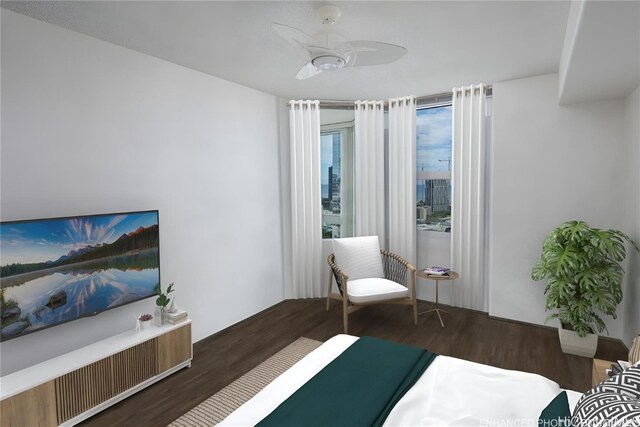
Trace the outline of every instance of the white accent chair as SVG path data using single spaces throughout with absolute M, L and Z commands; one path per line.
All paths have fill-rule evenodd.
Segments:
M 341 300 L 343 304 L 343 319 L 344 333 L 348 334 L 348 314 L 368 305 L 386 303 L 411 305 L 413 309 L 414 324 L 417 325 L 416 278 L 416 268 L 400 256 L 380 249 L 377 235 L 362 237 L 336 239 L 332 242 L 334 251 L 327 260 L 330 267 L 326 310 L 329 311 L 331 299 Z M 333 292 L 333 281 L 334 277 L 340 293 Z

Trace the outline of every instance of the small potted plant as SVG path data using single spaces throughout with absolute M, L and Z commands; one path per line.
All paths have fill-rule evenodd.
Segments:
M 156 325 L 161 326 L 164 322 L 166 307 L 172 299 L 168 297 L 169 293 L 173 292 L 173 283 L 170 283 L 163 294 L 160 284 L 158 284 L 157 288 L 158 292 L 158 296 L 156 300 Z
M 140 329 L 145 329 L 151 326 L 153 315 L 149 314 L 141 314 L 138 318 L 138 322 Z
M 559 319 L 559 336 L 563 352 L 589 357 L 594 357 L 597 347 L 597 333 L 605 331 L 606 327 L 600 313 L 616 318 L 616 309 L 622 300 L 622 280 L 624 272 L 620 264 L 626 257 L 625 241 L 639 251 L 638 245 L 626 234 L 617 230 L 603 230 L 590 227 L 587 223 L 580 221 L 568 221 L 551 231 L 544 240 L 541 257 L 532 268 L 531 277 L 534 281 L 547 280 L 545 291 L 547 296 L 546 311 L 555 310 L 546 320 Z

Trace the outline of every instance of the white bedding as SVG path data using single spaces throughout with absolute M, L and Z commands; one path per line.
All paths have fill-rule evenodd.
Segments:
M 517 371 L 506 370 L 445 356 L 438 356 L 416 383 L 397 404 L 385 421 L 386 426 L 479 426 L 505 425 L 536 426 L 540 413 L 561 390 L 555 382 L 539 375 Z M 221 422 L 225 426 L 253 426 L 264 418 L 299 388 L 359 338 L 347 335 L 337 335 L 306 356 Z M 570 405 L 572 410 L 581 393 L 568 391 Z

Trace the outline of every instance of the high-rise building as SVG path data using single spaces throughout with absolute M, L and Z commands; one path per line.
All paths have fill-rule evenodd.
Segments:
M 425 204 L 431 207 L 431 212 L 435 213 L 438 212 L 450 212 L 450 199 L 451 189 L 450 187 L 451 183 L 450 179 L 431 179 L 425 181 Z
M 333 166 L 329 166 L 328 171 L 328 199 L 330 202 L 333 198 Z

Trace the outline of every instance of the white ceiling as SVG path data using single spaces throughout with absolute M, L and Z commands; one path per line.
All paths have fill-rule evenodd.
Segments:
M 560 67 L 560 104 L 567 104 L 604 99 L 624 98 L 640 85 L 640 1 L 616 2 L 586 1 L 572 4 Z
M 342 15 L 334 30 L 351 40 L 375 40 L 401 45 L 408 49 L 408 54 L 394 64 L 344 69 L 333 73 L 324 73 L 308 80 L 298 81 L 294 77 L 298 70 L 308 60 L 305 51 L 290 45 L 272 30 L 270 23 L 277 22 L 302 29 L 312 35 L 323 27 L 313 11 L 323 3 L 314 1 L 206 1 L 202 2 L 172 1 L 105 2 L 101 1 L 30 1 L 24 2 L 2 1 L 2 7 L 212 75 L 286 98 L 340 99 L 344 100 L 377 99 L 413 94 L 418 96 L 443 92 L 460 85 L 483 82 L 488 83 L 558 71 L 570 4 L 566 1 L 416 1 L 412 2 L 378 1 L 332 2 L 342 7 Z

